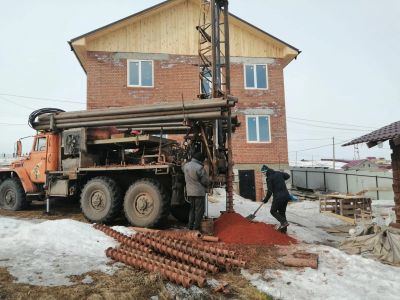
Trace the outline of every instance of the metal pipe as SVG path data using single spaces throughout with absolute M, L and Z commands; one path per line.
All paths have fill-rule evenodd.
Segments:
M 169 280 L 182 285 L 186 288 L 190 287 L 194 281 L 192 279 L 176 272 L 162 268 L 161 267 L 149 262 L 144 262 L 133 258 L 126 255 L 122 255 L 116 250 L 110 247 L 106 251 L 106 256 L 120 262 L 122 262 L 133 267 L 144 269 L 151 272 L 158 272 L 162 274 L 166 278 Z
M 56 120 L 55 124 L 61 124 L 77 122 L 85 121 L 86 122 L 95 121 L 99 121 L 111 119 L 116 120 L 131 118 L 147 117 L 156 116 L 160 116 L 175 115 L 183 112 L 180 110 L 170 110 L 172 111 L 164 112 L 160 113 L 160 112 L 147 113 L 133 114 L 127 114 L 112 116 L 107 116 L 109 115 L 102 116 L 82 118 L 68 118 Z M 185 114 L 201 113 L 208 112 L 214 112 L 221 111 L 221 109 L 217 107 L 218 108 L 207 108 L 197 109 L 185 110 Z M 48 123 L 46 119 L 46 121 L 39 121 L 38 124 Z
M 147 122 L 170 121 L 175 121 L 189 119 L 196 120 L 219 119 L 225 118 L 224 113 L 217 112 L 207 113 L 183 114 L 174 115 L 163 117 L 165 116 L 153 117 L 147 117 L 130 119 L 112 120 L 97 121 L 87 122 L 77 122 L 57 125 L 57 129 L 63 129 L 85 127 L 95 127 L 110 126 L 114 126 Z M 51 128 L 45 124 L 40 126 L 35 126 L 35 130 L 48 130 Z
M 85 111 L 79 111 L 65 112 L 59 113 L 54 116 L 55 120 L 59 120 L 69 118 L 80 118 L 110 116 L 139 113 L 164 112 L 173 110 L 184 111 L 197 108 L 199 109 L 204 108 L 221 107 L 234 106 L 234 101 L 227 100 L 220 98 L 215 98 L 211 99 L 205 100 L 198 101 L 200 100 L 185 102 L 183 107 L 181 100 L 177 101 L 173 101 L 174 103 L 159 105 L 137 106 L 126 107 L 120 108 L 112 108 L 100 109 Z M 39 117 L 39 120 L 49 120 L 51 115 L 47 114 Z
M 119 249 L 122 249 L 126 251 L 138 254 L 169 265 L 173 267 L 178 268 L 185 271 L 194 273 L 195 274 L 203 277 L 207 276 L 207 271 L 200 269 L 190 265 L 171 260 L 164 256 L 158 255 L 157 254 L 145 253 L 129 247 L 125 245 L 121 245 Z
M 148 257 L 143 255 L 139 252 L 132 252 L 122 249 L 116 249 L 118 252 L 135 258 L 136 259 L 144 261 L 155 265 L 160 267 L 160 268 L 169 270 L 178 274 L 188 277 L 192 279 L 197 283 L 199 287 L 204 287 L 204 286 L 206 282 L 206 278 L 202 276 L 197 275 L 193 273 L 187 272 L 186 270 L 175 267 L 158 260 L 157 256 L 152 257 Z

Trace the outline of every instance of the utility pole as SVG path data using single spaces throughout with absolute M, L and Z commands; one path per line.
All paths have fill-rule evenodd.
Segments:
M 297 155 L 298 151 L 296 151 L 296 158 L 295 162 L 296 161 L 295 165 L 297 168 L 298 162 L 298 160 Z
M 332 142 L 333 148 L 333 169 L 335 169 L 335 139 L 336 138 L 332 137 L 332 140 L 333 144 Z

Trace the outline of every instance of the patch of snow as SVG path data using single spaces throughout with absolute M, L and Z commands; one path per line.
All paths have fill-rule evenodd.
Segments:
M 6 267 L 11 275 L 15 277 L 17 283 L 23 283 L 46 286 L 73 285 L 67 276 L 80 275 L 92 271 L 101 271 L 111 275 L 118 267 L 106 265 L 111 261 L 105 256 L 105 248 L 113 247 L 117 244 L 114 240 L 98 230 L 94 229 L 92 225 L 68 219 L 43 221 L 31 220 L 22 220 L 6 217 L 0 217 L 0 266 Z
M 120 233 L 125 234 L 123 235 L 131 236 L 136 233 L 136 232 L 132 230 L 127 227 L 123 226 L 114 226 L 111 228 L 119 232 Z
M 241 271 L 242 275 L 246 278 L 256 287 L 260 290 L 276 298 L 283 299 L 350 299 L 354 300 L 375 299 L 399 299 L 399 294 L 400 271 L 398 267 L 389 266 L 376 261 L 355 255 L 349 255 L 337 249 L 326 246 L 303 246 L 304 250 L 319 254 L 319 266 L 317 270 L 309 268 L 302 269 L 272 270 L 268 269 L 262 274 L 251 274 L 245 270 Z
M 174 299 L 185 299 L 189 300 L 193 299 L 202 299 L 206 298 L 207 294 L 206 290 L 200 288 L 194 285 L 188 288 L 185 288 L 181 286 L 168 282 L 165 286 L 168 292 L 172 295 Z
M 85 277 L 81 282 L 85 284 L 89 284 L 93 283 L 94 280 L 93 279 L 90 275 L 86 275 Z

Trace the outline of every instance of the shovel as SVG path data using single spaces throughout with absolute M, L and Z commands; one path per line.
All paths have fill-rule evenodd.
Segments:
M 250 214 L 250 215 L 245 218 L 250 221 L 254 219 L 255 218 L 257 213 L 260 209 L 260 208 L 266 203 L 262 202 L 259 207 L 255 210 L 253 214 Z

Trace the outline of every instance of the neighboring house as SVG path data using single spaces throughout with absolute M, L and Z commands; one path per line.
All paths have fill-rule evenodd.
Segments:
M 198 34 L 196 27 L 199 21 L 200 11 L 199 0 L 170 0 L 70 40 L 71 47 L 87 75 L 87 109 L 121 106 L 128 106 L 196 99 L 200 89 L 199 77 Z M 231 80 L 231 94 L 239 98 L 237 112 L 241 125 L 233 136 L 233 150 L 235 166 L 240 179 L 240 193 L 246 197 L 259 200 L 263 197 L 263 189 L 262 176 L 259 170 L 262 164 L 267 164 L 274 168 L 288 168 L 288 153 L 283 69 L 301 52 L 292 46 L 235 16 L 230 14 Z
M 342 166 L 342 169 L 346 170 L 359 171 L 377 171 L 379 170 L 379 166 L 373 161 L 371 161 L 368 159 L 362 159 L 358 160 L 354 160 L 350 161 L 346 164 Z

